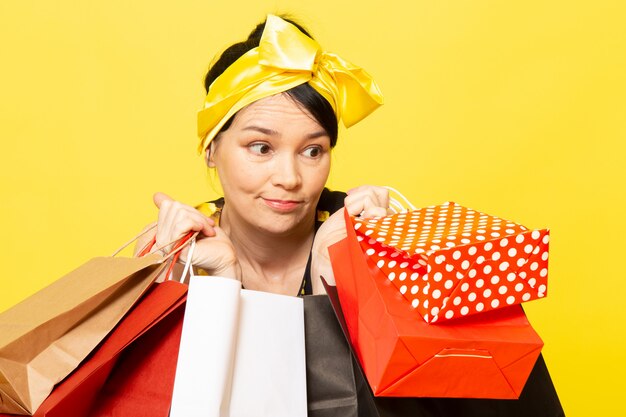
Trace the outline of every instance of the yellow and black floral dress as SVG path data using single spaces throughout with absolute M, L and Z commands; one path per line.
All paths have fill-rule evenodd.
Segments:
M 325 188 L 320 197 L 317 208 L 317 216 L 315 226 L 316 232 L 324 221 L 332 214 L 344 206 L 345 193 L 337 191 L 332 191 Z M 219 224 L 220 213 L 224 205 L 224 199 L 223 197 L 213 201 L 200 204 L 196 208 L 205 215 L 211 217 Z M 312 294 L 312 288 L 310 272 L 311 260 L 310 254 L 300 288 L 297 295 L 300 296 Z

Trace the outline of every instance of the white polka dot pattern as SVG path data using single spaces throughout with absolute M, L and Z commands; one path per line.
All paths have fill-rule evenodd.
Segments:
M 549 229 L 529 230 L 523 226 L 500 218 L 475 211 L 452 202 L 374 219 L 353 219 L 357 237 L 366 256 L 376 265 L 428 323 L 474 314 L 547 296 L 547 278 L 549 239 Z

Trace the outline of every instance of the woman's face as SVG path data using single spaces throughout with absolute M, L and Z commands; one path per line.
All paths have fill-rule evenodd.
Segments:
M 299 232 L 306 233 L 313 225 L 316 207 L 330 170 L 330 139 L 326 132 L 310 114 L 285 94 L 279 94 L 256 101 L 238 112 L 229 128 L 212 143 L 212 150 L 209 154 L 208 165 L 217 169 L 227 204 L 226 209 L 229 222 L 242 221 L 264 232 L 280 235 L 286 235 Z

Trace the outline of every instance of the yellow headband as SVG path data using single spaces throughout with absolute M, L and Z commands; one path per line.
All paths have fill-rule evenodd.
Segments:
M 382 94 L 373 79 L 364 70 L 349 63 L 334 54 L 323 52 L 318 43 L 301 32 L 293 25 L 274 15 L 268 15 L 259 46 L 245 53 L 229 67 L 211 84 L 202 109 L 198 113 L 198 134 L 201 139 L 198 152 L 204 151 L 226 122 L 238 111 L 257 100 L 280 93 L 307 82 L 329 102 L 334 110 L 338 120 L 342 119 L 345 126 L 350 127 L 367 116 L 383 103 Z

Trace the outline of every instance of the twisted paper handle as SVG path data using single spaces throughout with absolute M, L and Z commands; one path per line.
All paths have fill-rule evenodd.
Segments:
M 181 238 L 170 242 L 154 250 L 156 251 L 161 250 L 170 245 L 175 243 L 175 244 L 171 252 L 164 257 L 164 260 L 171 258 L 171 262 L 165 275 L 165 279 L 169 280 L 175 264 L 178 262 L 182 250 L 192 238 L 194 242 L 199 232 L 190 231 Z M 142 257 L 149 253 L 156 243 L 156 236 L 138 253 L 138 257 Z
M 137 240 L 142 236 L 146 234 L 155 228 L 157 224 L 155 222 L 155 224 L 146 229 L 127 242 L 125 243 L 112 254 L 111 257 L 114 257 L 131 244 Z

